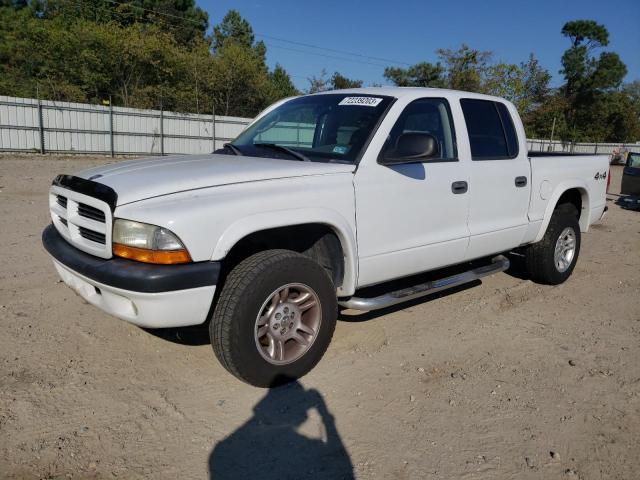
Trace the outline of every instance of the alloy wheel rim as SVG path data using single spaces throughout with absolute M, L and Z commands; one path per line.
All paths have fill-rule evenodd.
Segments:
M 254 329 L 254 335 L 255 343 L 260 354 L 267 362 L 276 365 L 284 365 L 292 363 L 302 357 L 311 347 L 317 337 L 320 328 L 322 316 L 321 307 L 318 295 L 311 287 L 300 283 L 291 283 L 278 288 L 270 294 L 262 305 L 257 316 Z
M 572 227 L 567 227 L 561 233 L 556 243 L 554 254 L 554 263 L 558 272 L 563 273 L 568 270 L 572 263 L 575 255 L 576 247 L 576 234 Z

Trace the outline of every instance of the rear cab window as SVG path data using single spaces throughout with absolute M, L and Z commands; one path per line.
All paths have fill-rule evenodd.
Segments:
M 517 157 L 519 149 L 517 136 L 512 118 L 505 104 L 489 100 L 469 99 L 461 99 L 460 101 L 469 137 L 472 160 L 505 160 Z

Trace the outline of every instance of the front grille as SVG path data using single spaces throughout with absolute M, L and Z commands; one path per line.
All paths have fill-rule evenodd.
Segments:
M 78 203 L 78 214 L 83 217 L 88 218 L 105 224 L 105 216 L 104 212 L 99 209 L 83 203 Z
M 106 242 L 106 238 L 105 234 L 94 231 L 83 227 L 79 227 L 79 232 L 82 237 L 93 242 L 98 243 L 104 245 Z
M 56 228 L 65 240 L 77 248 L 92 255 L 107 259 L 112 257 L 111 243 L 112 217 L 111 207 L 104 201 L 70 189 L 63 188 L 57 185 L 53 185 L 50 190 L 49 205 L 52 220 Z

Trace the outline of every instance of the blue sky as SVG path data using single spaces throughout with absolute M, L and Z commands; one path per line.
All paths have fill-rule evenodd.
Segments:
M 628 68 L 627 81 L 640 79 L 640 0 L 634 0 L 542 0 L 525 2 L 496 0 L 456 1 L 340 1 L 328 0 L 312 2 L 287 0 L 256 1 L 196 0 L 199 6 L 208 11 L 211 25 L 219 22 L 228 10 L 234 8 L 251 23 L 258 40 L 263 40 L 267 45 L 267 60 L 271 67 L 277 62 L 285 67 L 298 87 L 308 88 L 307 76 L 318 75 L 323 68 L 330 74 L 337 70 L 348 77 L 364 80 L 365 84 L 386 83 L 382 75 L 385 66 L 392 63 L 282 42 L 271 37 L 401 62 L 393 66 L 403 66 L 421 61 L 437 61 L 435 50 L 439 48 L 455 48 L 464 42 L 474 48 L 494 51 L 494 60 L 516 63 L 526 60 L 532 52 L 553 76 L 552 85 L 557 86 L 562 80 L 558 72 L 562 53 L 569 45 L 569 41 L 560 35 L 564 22 L 575 19 L 592 19 L 606 26 L 610 35 L 609 49 L 618 53 Z

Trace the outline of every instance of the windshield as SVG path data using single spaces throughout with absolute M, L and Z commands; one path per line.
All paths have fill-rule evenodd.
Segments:
M 322 94 L 301 97 L 290 100 L 271 111 L 257 121 L 235 139 L 231 144 L 245 155 L 278 158 L 296 158 L 295 152 L 312 161 L 335 161 L 349 163 L 354 163 L 391 101 L 392 97 L 358 94 Z M 274 148 L 274 144 L 280 147 L 287 148 Z

